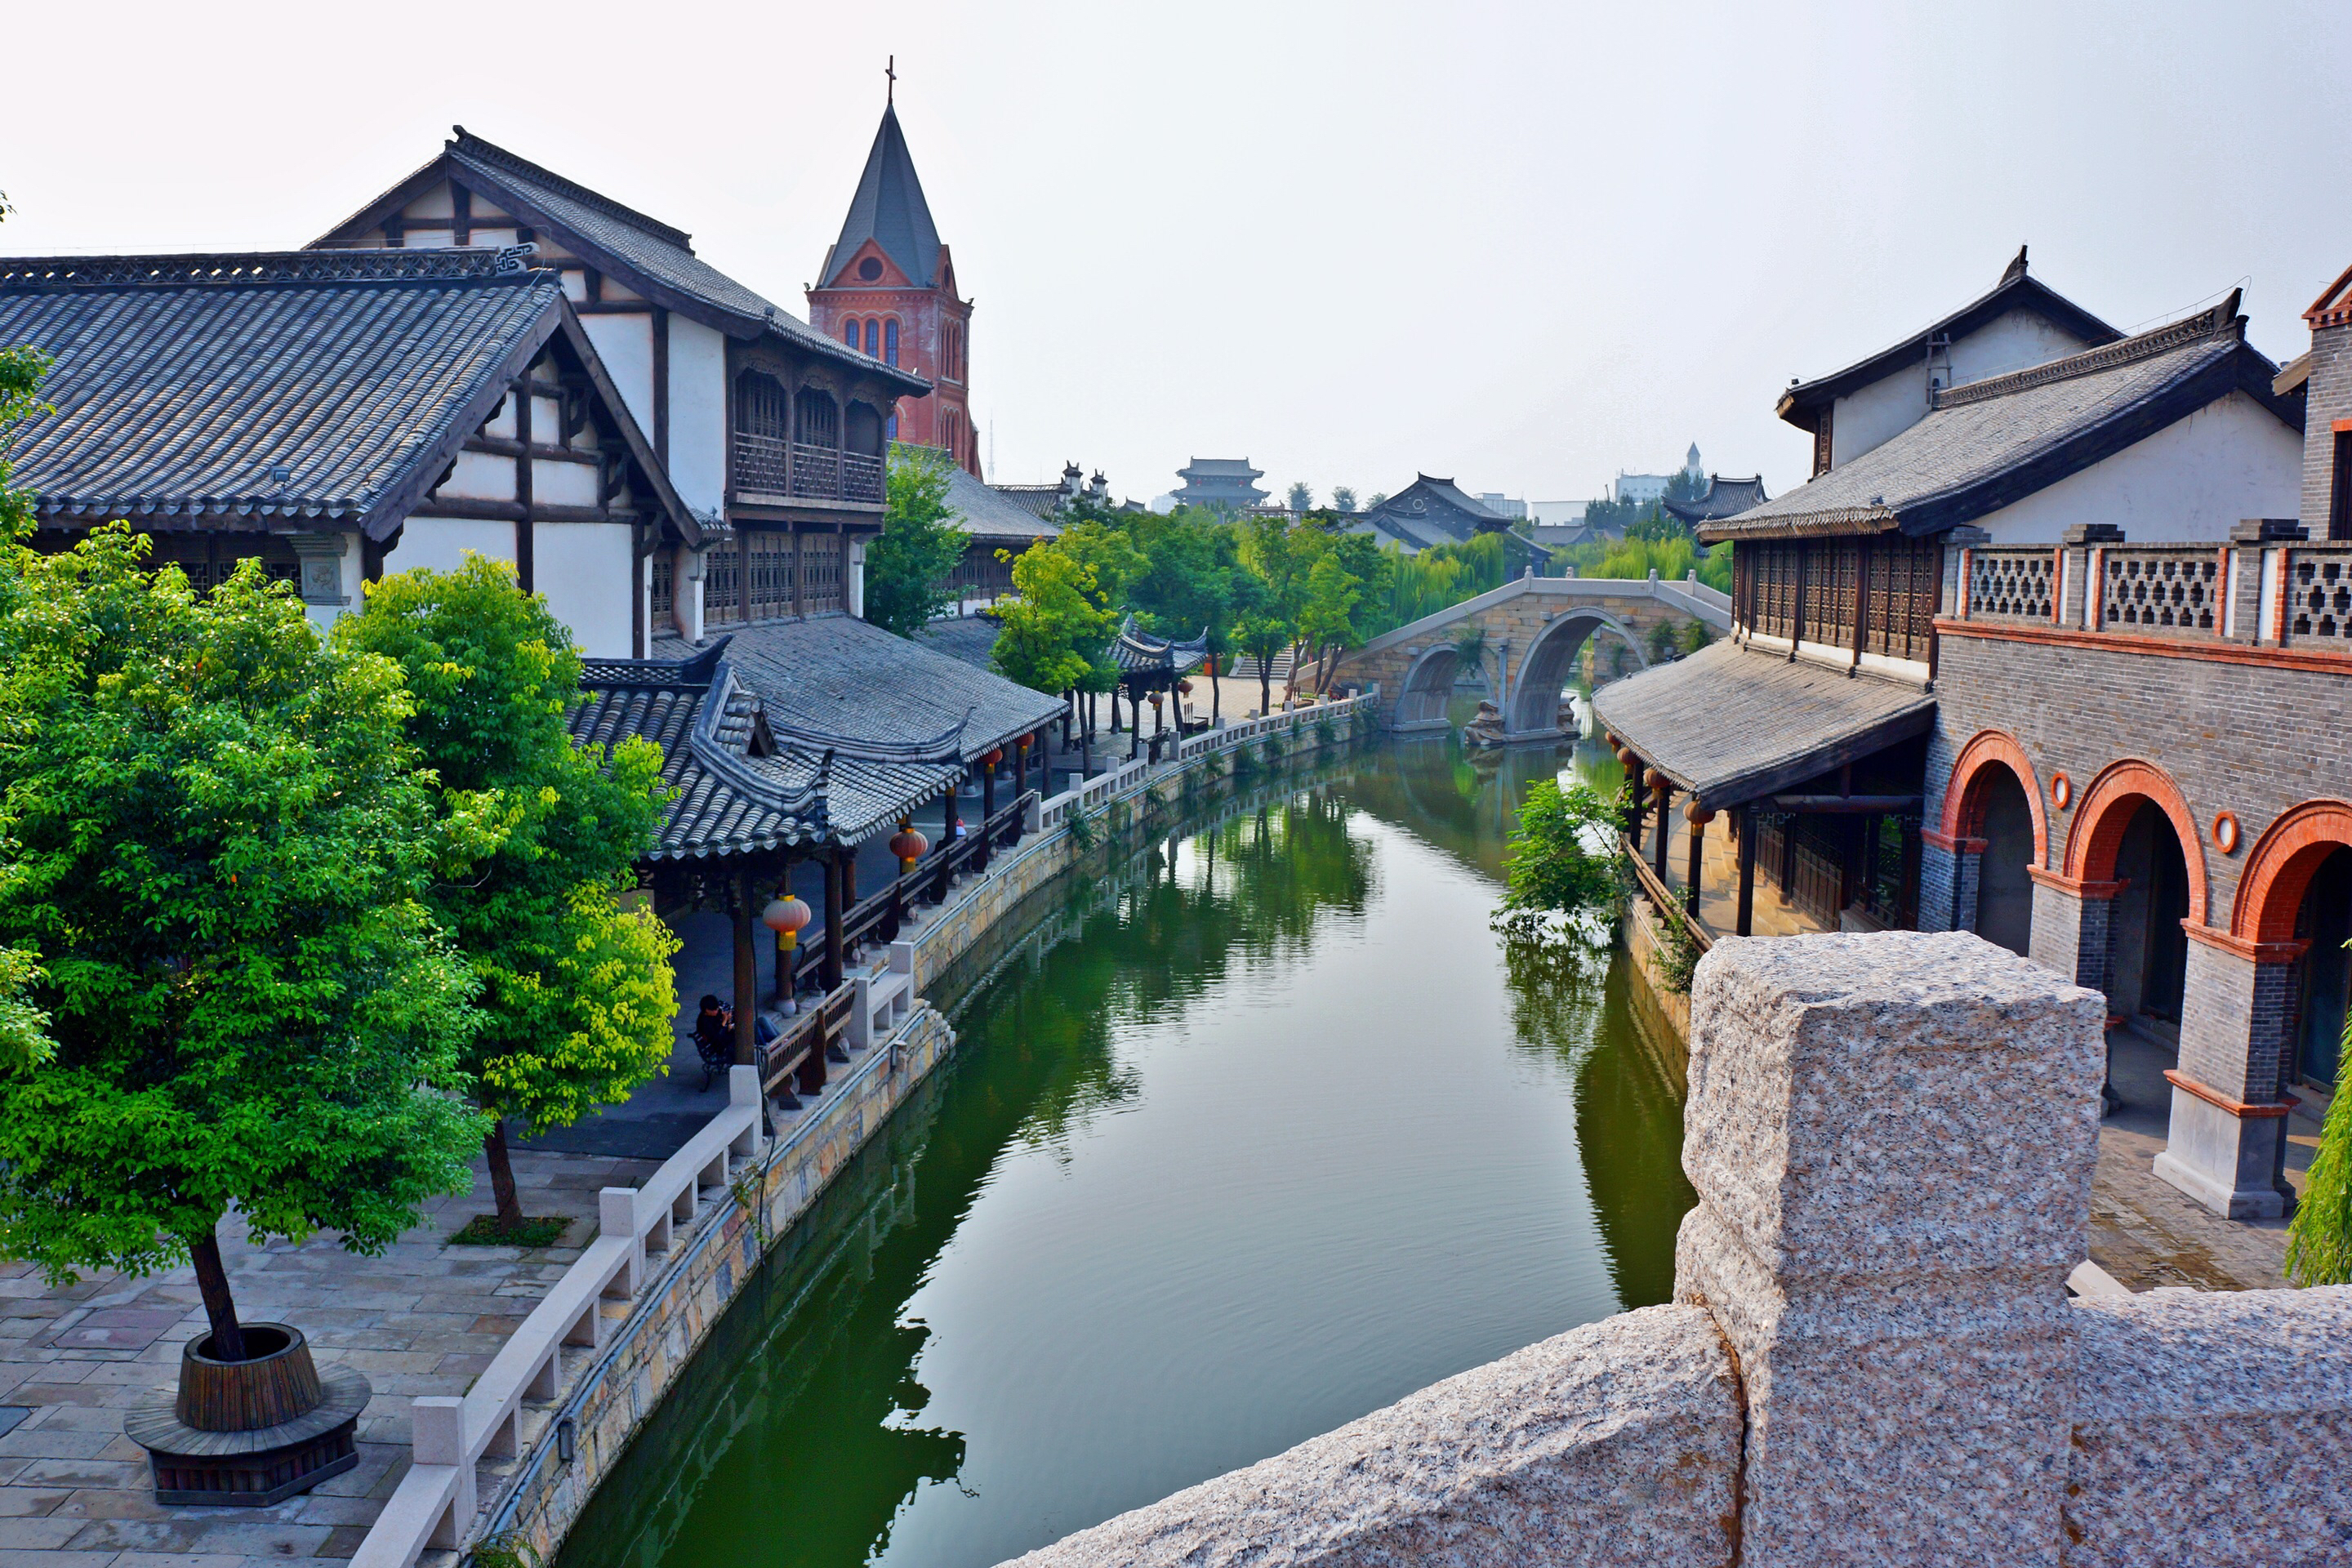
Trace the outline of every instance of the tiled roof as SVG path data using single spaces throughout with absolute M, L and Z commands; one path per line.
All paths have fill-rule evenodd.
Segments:
M 801 350 L 900 381 L 912 395 L 929 392 L 929 383 L 838 342 L 695 256 L 688 235 L 458 128 L 441 156 L 507 210 L 564 234 L 567 248 L 625 276 L 633 272 L 656 296 L 738 339 L 772 334 Z
M 757 695 L 778 742 L 805 748 L 833 748 L 840 756 L 975 758 L 1060 716 L 1062 702 L 851 616 L 831 616 L 750 626 L 730 635 L 729 658 L 745 686 Z M 668 658 L 689 657 L 698 650 L 675 637 L 656 641 L 655 651 Z
M 761 706 L 722 659 L 725 639 L 689 660 L 590 660 L 584 666 L 583 685 L 590 700 L 570 717 L 574 743 L 610 745 L 634 734 L 654 742 L 664 750 L 663 779 L 677 792 L 651 858 L 698 858 L 769 850 L 802 842 L 858 843 L 882 831 L 906 812 L 952 787 L 964 772 L 961 764 L 872 763 L 786 747 L 766 756 L 753 754 Z
M 871 238 L 918 287 L 930 288 L 939 281 L 940 242 L 893 105 L 887 107 L 838 238 L 827 251 L 819 278 L 827 286 L 842 281 L 835 274 Z
M 1764 502 L 1768 499 L 1760 476 L 1745 479 L 1727 479 L 1711 476 L 1707 491 L 1690 500 L 1664 500 L 1663 505 L 1667 511 L 1690 524 L 1735 516 Z
M 992 671 L 992 651 L 1001 629 L 997 621 L 975 615 L 968 617 L 950 617 L 931 621 L 918 636 L 919 644 L 982 671 Z
M 2223 304 L 2155 331 L 2039 366 L 1938 392 L 1927 415 L 1908 428 L 1783 496 L 1699 529 L 1701 539 L 1879 531 L 1898 524 L 1906 533 L 1924 534 L 1973 521 L 2083 469 L 2234 391 L 2245 391 L 2286 423 L 2301 427 L 2300 406 L 2271 391 L 2276 367 L 2245 344 L 2234 292 Z
M 1598 720 L 1620 741 L 1709 808 L 1719 809 L 1783 791 L 1932 727 L 1937 702 L 1916 686 L 1752 651 L 1726 639 L 1681 659 L 1601 686 L 1593 699 Z
M 953 509 L 955 524 L 965 532 L 982 538 L 1037 539 L 1057 536 L 1061 528 L 1010 499 L 960 467 L 949 467 L 948 504 Z
M 1247 459 L 1202 459 L 1193 457 L 1183 469 L 1179 470 L 1180 476 L 1192 478 L 1235 478 L 1252 480 L 1262 476 L 1263 470 L 1252 467 Z
M 1068 494 L 1066 488 L 1059 484 L 1042 485 L 992 485 L 988 487 L 1008 505 L 1016 507 L 1039 520 L 1049 520 L 1058 511 Z
M 2029 275 L 2025 247 L 2021 247 L 1993 289 L 1895 344 L 1829 375 L 1790 387 L 1780 397 L 1777 411 L 1781 418 L 1810 431 L 1814 427 L 1820 408 L 1903 367 L 1925 363 L 1929 343 L 1937 338 L 1951 339 L 1966 335 L 2011 310 L 2023 309 L 2042 316 L 2087 345 L 2096 346 L 2118 341 L 2124 334 Z
M 553 271 L 530 270 L 520 254 L 472 251 L 353 251 L 0 259 L 0 342 L 34 345 L 55 358 L 42 392 L 56 412 L 26 420 L 11 442 L 16 483 L 34 490 L 44 516 L 308 519 L 387 534 L 493 408 L 509 380 L 561 325 L 561 287 Z
M 1110 648 L 1113 659 L 1124 674 L 1166 673 L 1181 675 L 1200 667 L 1206 658 L 1206 630 L 1198 637 L 1181 642 L 1157 638 L 1137 629 L 1131 614 L 1127 617 Z

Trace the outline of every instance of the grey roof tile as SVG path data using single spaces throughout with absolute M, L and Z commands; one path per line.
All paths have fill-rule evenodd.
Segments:
M 1769 499 L 1760 476 L 1733 479 L 1711 475 L 1708 489 L 1701 496 L 1686 500 L 1668 499 L 1662 503 L 1668 512 L 1690 524 L 1734 516 L 1759 505 Z
M 324 520 L 347 526 L 368 521 L 388 500 L 416 492 L 488 413 L 513 361 L 556 331 L 562 293 L 556 275 L 490 251 L 352 251 L 0 259 L 0 342 L 34 345 L 55 357 L 42 394 L 56 410 L 19 425 L 10 443 L 16 482 L 35 491 L 43 515 L 88 517 L 213 516 Z
M 2300 409 L 2270 390 L 2276 368 L 2245 343 L 2234 294 L 2221 306 L 2141 335 L 2029 369 L 1940 392 L 1928 414 L 1906 429 L 1792 491 L 1698 530 L 1703 540 L 1806 533 L 1876 532 L 1896 525 L 1919 535 L 1970 521 L 2100 460 L 2231 392 L 2244 391 L 2299 429 Z
M 971 760 L 1061 716 L 1063 703 L 925 646 L 845 615 L 752 626 L 730 634 L 728 658 L 746 687 L 758 696 L 778 741 L 803 747 L 831 746 L 841 753 L 888 758 L 950 754 Z M 673 637 L 656 641 L 653 651 L 666 658 L 688 658 L 698 650 Z
M 825 255 L 820 280 L 827 286 L 842 281 L 836 275 L 870 238 L 918 286 L 928 288 L 938 284 L 942 247 L 893 106 L 887 107 L 838 237 Z
M 1721 640 L 1686 658 L 1606 684 L 1594 696 L 1596 717 L 1619 740 L 1710 808 L 1720 808 L 1783 791 L 1839 765 L 1927 731 L 1934 721 L 1936 700 L 1915 686 L 1754 651 Z
M 948 504 L 953 509 L 953 521 L 962 531 L 986 539 L 1034 539 L 1058 536 L 1061 527 L 957 466 L 949 468 Z

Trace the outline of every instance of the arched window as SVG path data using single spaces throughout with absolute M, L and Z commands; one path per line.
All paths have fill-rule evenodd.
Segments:
M 899 363 L 899 323 L 896 318 L 886 320 L 884 330 L 884 349 L 883 357 L 886 363 L 896 367 Z
M 844 342 L 854 350 L 858 347 L 860 328 L 857 321 L 852 320 L 845 324 L 844 331 Z
M 865 324 L 865 335 L 864 351 L 868 356 L 878 357 L 880 324 L 877 320 L 869 319 Z

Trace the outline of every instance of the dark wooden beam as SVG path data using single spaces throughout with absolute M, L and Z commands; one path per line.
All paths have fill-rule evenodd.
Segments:
M 471 192 L 467 187 L 453 179 L 449 184 L 453 207 L 453 216 L 450 222 L 455 245 L 463 247 L 470 245 L 472 223 L 471 209 Z
M 1923 797 L 1918 795 L 1783 795 L 1770 797 L 1768 804 L 1770 810 L 1793 814 L 1818 815 L 1901 815 L 1922 810 Z
M 534 458 L 593 466 L 602 460 L 597 451 L 551 445 L 541 442 L 529 447 L 529 454 Z M 462 450 L 510 458 L 523 457 L 526 449 L 521 442 L 484 436 L 467 437 Z
M 515 401 L 516 445 L 520 455 L 516 458 L 516 502 L 520 514 L 516 521 L 516 558 L 519 584 L 524 594 L 534 593 L 533 459 L 529 456 L 532 444 L 532 415 L 534 399 L 530 394 L 531 379 L 528 374 L 518 382 Z
M 756 1014 L 758 1010 L 756 951 L 753 942 L 753 920 L 751 903 L 754 889 L 751 869 L 746 865 L 736 871 L 734 879 L 733 923 L 734 1060 L 741 1066 L 754 1062 Z
M 635 514 L 613 511 L 596 508 L 548 503 L 535 506 L 528 510 L 519 502 L 455 497 L 427 500 L 413 508 L 407 515 L 481 521 L 520 521 L 526 517 L 542 522 L 618 522 L 629 521 Z
M 651 310 L 652 439 L 656 459 L 667 468 L 670 458 L 669 313 L 666 309 L 655 305 Z
M 1738 882 L 1735 934 L 1744 937 L 1752 934 L 1752 921 L 1757 850 L 1756 844 L 1758 826 L 1753 810 L 1741 808 L 1738 819 Z

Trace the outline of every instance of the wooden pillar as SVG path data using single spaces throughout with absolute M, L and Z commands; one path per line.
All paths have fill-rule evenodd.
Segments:
M 1743 937 L 1751 935 L 1757 849 L 1756 843 L 1758 825 L 1753 806 L 1743 806 L 1738 820 L 1738 882 L 1736 934 Z
M 828 995 L 842 984 L 845 972 L 843 921 L 847 910 L 843 898 L 845 882 L 843 857 L 851 851 L 837 849 L 825 857 L 824 890 L 825 933 L 821 981 Z
M 1655 792 L 1655 805 L 1656 816 L 1653 853 L 1654 869 L 1662 882 L 1667 872 L 1667 858 L 1670 826 L 1669 816 L 1673 789 L 1663 774 L 1653 769 L 1649 775 L 1649 781 Z
M 1014 786 L 1016 798 L 1025 795 L 1028 788 L 1027 772 L 1030 745 L 1030 737 L 1024 735 L 1016 742 L 1014 752 Z
M 1701 806 L 1695 795 L 1685 807 L 1685 813 L 1688 828 L 1686 864 L 1686 884 L 1684 895 L 1685 909 L 1696 918 L 1699 909 L 1703 862 L 1704 829 L 1713 814 Z
M 758 1009 L 756 966 L 751 903 L 755 887 L 749 868 L 740 868 L 735 875 L 733 925 L 734 1058 L 738 1065 L 749 1065 L 754 1061 L 754 1022 Z
M 534 500 L 532 378 L 528 368 L 514 385 L 516 438 L 521 454 L 517 459 L 515 476 L 516 500 L 520 510 L 516 527 L 516 562 L 519 587 L 526 595 L 534 592 L 535 573 L 534 568 L 535 539 L 532 518 Z
M 995 814 L 995 795 L 996 765 L 984 760 L 982 763 L 982 832 L 987 831 L 987 826 L 992 819 Z

